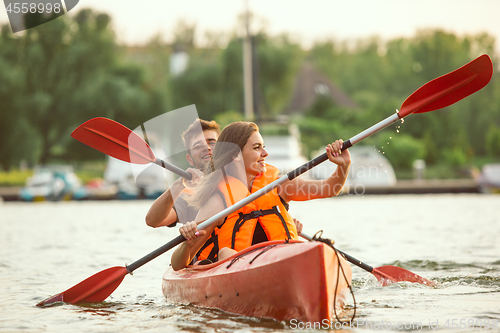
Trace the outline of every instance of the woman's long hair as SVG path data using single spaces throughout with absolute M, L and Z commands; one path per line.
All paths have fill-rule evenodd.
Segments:
M 231 163 L 241 152 L 243 148 L 252 134 L 259 131 L 258 126 L 252 122 L 240 122 L 228 124 L 221 133 L 215 146 L 210 163 L 205 168 L 204 172 L 205 176 L 200 184 L 197 188 L 195 194 L 186 199 L 191 206 L 200 209 L 210 198 L 225 174 L 232 175 L 234 172 L 231 167 Z

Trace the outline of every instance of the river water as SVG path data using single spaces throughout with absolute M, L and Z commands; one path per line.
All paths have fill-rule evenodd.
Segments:
M 81 306 L 67 304 L 41 308 L 35 306 L 39 301 L 65 290 L 95 273 L 112 266 L 121 266 L 139 259 L 179 234 L 176 228 L 151 229 L 144 224 L 144 217 L 152 201 L 106 201 L 108 202 L 0 203 L 0 332 L 273 332 L 312 331 L 310 327 L 264 319 L 248 318 L 192 306 L 166 304 L 161 291 L 161 277 L 170 260 L 170 251 L 135 271 L 133 276 L 127 276 L 115 292 L 103 303 Z M 290 212 L 304 224 L 304 231 L 311 235 L 322 228 L 324 235 L 334 239 L 338 248 L 372 266 L 397 265 L 438 282 L 436 287 L 405 283 L 397 283 L 387 287 L 380 286 L 373 275 L 353 266 L 354 291 L 357 307 L 357 317 L 348 331 L 449 330 L 468 332 L 490 330 L 498 331 L 500 314 L 500 196 L 473 194 L 457 195 L 343 196 L 336 198 L 304 202 L 292 202 Z

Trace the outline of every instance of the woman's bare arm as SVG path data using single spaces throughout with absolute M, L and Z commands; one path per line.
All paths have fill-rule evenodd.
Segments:
M 327 146 L 326 150 L 329 160 L 337 165 L 337 169 L 330 177 L 325 180 L 307 180 L 298 177 L 278 187 L 278 194 L 286 201 L 303 201 L 322 198 L 326 198 L 338 195 L 343 187 L 347 178 L 351 162 L 350 155 L 348 150 L 340 151 L 342 146 L 343 140 L 337 140 L 332 144 Z
M 196 222 L 190 222 L 178 229 L 180 232 L 187 240 L 180 245 L 173 253 L 171 259 L 172 268 L 175 270 L 179 270 L 188 266 L 197 253 L 209 238 L 215 228 L 221 221 L 214 222 L 206 230 L 198 230 L 197 225 L 202 222 L 218 213 L 224 209 L 224 205 L 220 196 L 212 196 L 200 210 L 196 218 Z

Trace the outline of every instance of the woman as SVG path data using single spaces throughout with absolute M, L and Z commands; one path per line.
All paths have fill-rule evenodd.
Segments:
M 298 234 L 293 220 L 287 211 L 289 200 L 302 201 L 335 196 L 339 194 L 346 180 L 350 165 L 350 153 L 346 150 L 341 152 L 343 140 L 338 140 L 325 147 L 329 160 L 338 166 L 335 173 L 325 180 L 308 180 L 297 178 L 282 184 L 272 191 L 260 197 L 241 209 L 218 221 L 205 230 L 197 230 L 197 222 L 190 222 L 179 229 L 186 241 L 178 247 L 172 256 L 171 262 L 174 270 L 178 270 L 188 266 L 212 232 L 218 227 L 219 260 L 252 245 L 263 241 L 281 239 L 298 239 Z M 236 122 L 227 126 L 221 133 L 212 155 L 212 162 L 207 166 L 212 172 L 205 176 L 196 193 L 190 200 L 190 204 L 200 209 L 195 221 L 199 222 L 207 219 L 278 178 L 279 172 L 276 168 L 266 164 L 265 159 L 268 155 L 256 124 L 249 122 Z

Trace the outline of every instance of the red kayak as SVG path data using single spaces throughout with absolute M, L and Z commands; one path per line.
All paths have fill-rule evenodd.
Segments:
M 279 321 L 296 319 L 305 322 L 319 322 L 334 317 L 333 310 L 341 310 L 345 304 L 348 291 L 347 283 L 351 284 L 351 266 L 330 247 L 320 242 L 308 242 L 292 241 L 288 244 L 281 241 L 272 241 L 254 245 L 222 261 L 207 265 L 193 265 L 176 272 L 169 267 L 163 277 L 162 290 L 168 302 L 188 304 L 218 309 L 246 316 L 272 318 Z M 344 274 L 340 271 L 337 258 L 339 258 Z M 340 275 L 336 286 L 338 273 Z

